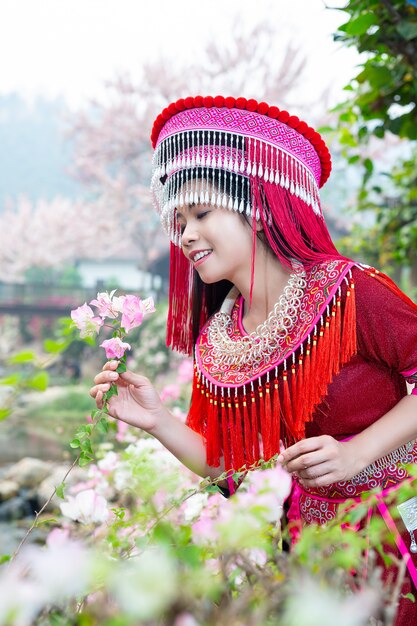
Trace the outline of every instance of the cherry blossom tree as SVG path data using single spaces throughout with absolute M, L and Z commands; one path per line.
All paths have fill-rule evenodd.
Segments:
M 80 111 L 70 123 L 69 135 L 75 143 L 75 156 L 72 173 L 90 192 L 92 210 L 97 214 L 96 203 L 106 207 L 122 228 L 126 242 L 129 239 L 138 251 L 138 262 L 144 270 L 167 249 L 167 243 L 152 205 L 149 190 L 152 153 L 149 137 L 153 120 L 163 107 L 182 95 L 202 93 L 247 94 L 262 94 L 265 99 L 279 102 L 282 109 L 290 104 L 291 91 L 297 85 L 305 65 L 305 58 L 289 43 L 280 58 L 272 53 L 278 35 L 276 26 L 264 20 L 248 26 L 238 19 L 233 28 L 233 36 L 226 43 L 210 40 L 202 51 L 202 58 L 197 61 L 192 60 L 187 64 L 173 66 L 171 62 L 159 56 L 143 65 L 141 81 L 134 83 L 129 76 L 120 76 L 108 83 L 108 102 L 92 102 L 88 110 Z

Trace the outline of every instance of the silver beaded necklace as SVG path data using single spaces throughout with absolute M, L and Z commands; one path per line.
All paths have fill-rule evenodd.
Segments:
M 239 290 L 234 286 L 225 299 L 220 310 L 213 316 L 208 329 L 208 339 L 214 348 L 213 355 L 220 363 L 232 366 L 250 365 L 255 366 L 262 362 L 269 363 L 273 356 L 279 356 L 280 349 L 283 341 L 291 331 L 296 323 L 301 302 L 307 284 L 305 271 L 299 271 L 290 275 L 288 283 L 279 299 L 265 321 L 257 326 L 256 330 L 249 334 L 237 339 L 231 337 L 233 325 L 231 314 L 236 299 L 239 295 Z

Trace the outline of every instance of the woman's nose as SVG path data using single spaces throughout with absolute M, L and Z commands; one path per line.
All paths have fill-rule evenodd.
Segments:
M 186 247 L 198 239 L 198 233 L 196 229 L 190 221 L 185 227 L 182 233 L 181 241 L 183 246 Z

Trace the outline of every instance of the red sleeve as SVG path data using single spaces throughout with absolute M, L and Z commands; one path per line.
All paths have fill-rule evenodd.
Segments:
M 417 384 L 417 305 L 404 299 L 388 286 L 359 268 L 354 268 L 356 301 L 357 321 L 358 352 L 366 359 L 374 361 L 392 370 L 402 374 L 409 383 Z

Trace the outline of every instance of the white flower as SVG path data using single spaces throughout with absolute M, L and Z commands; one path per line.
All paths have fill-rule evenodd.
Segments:
M 45 547 L 29 546 L 22 555 L 22 560 L 28 568 L 31 578 L 39 584 L 51 603 L 56 603 L 70 597 L 86 593 L 91 575 L 91 558 L 86 548 L 79 542 L 62 537 L 49 541 Z
M 98 461 L 97 465 L 100 470 L 105 473 L 109 473 L 115 470 L 117 466 L 119 459 L 119 455 L 113 451 L 109 451 L 103 458 Z
M 182 507 L 183 511 L 183 518 L 185 522 L 189 523 L 196 519 L 201 513 L 207 502 L 209 495 L 208 493 L 197 493 L 190 497 L 184 502 Z
M 106 499 L 102 496 L 97 494 L 93 489 L 88 489 L 79 493 L 74 497 L 68 495 L 68 500 L 60 505 L 62 514 L 69 518 L 85 524 L 98 523 L 103 523 L 109 518 L 109 512 Z
M 13 626 L 31 626 L 36 616 L 40 611 L 46 601 L 45 591 L 37 582 L 28 579 L 24 579 L 23 574 L 18 564 L 15 561 L 10 567 L 4 568 L 0 575 L 0 624 L 3 625 L 13 624 Z
M 325 588 L 311 579 L 304 578 L 296 581 L 292 595 L 288 598 L 282 626 L 331 626 L 362 626 L 367 623 L 379 600 L 374 592 L 367 590 L 344 598 L 334 589 Z
M 109 587 L 121 610 L 136 619 L 144 620 L 151 619 L 160 615 L 176 597 L 177 587 L 177 574 L 174 562 L 165 550 L 158 548 L 143 553 L 137 558 L 119 564 L 119 568 L 114 568 L 110 575 L 109 581 Z

